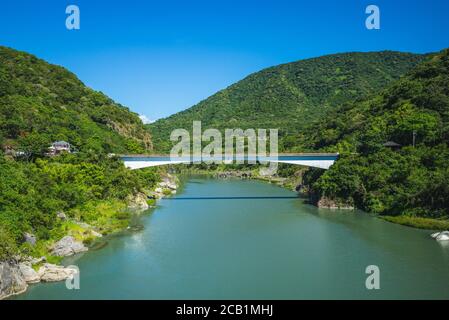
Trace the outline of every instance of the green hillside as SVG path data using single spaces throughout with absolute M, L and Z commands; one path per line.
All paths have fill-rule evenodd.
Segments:
M 281 65 L 266 69 L 251 75 L 239 82 L 219 92 L 191 108 L 149 125 L 152 133 L 155 149 L 160 152 L 167 152 L 172 147 L 168 137 L 174 128 L 191 128 L 193 120 L 201 120 L 204 127 L 211 127 L 220 129 L 229 128 L 279 128 L 280 135 L 284 137 L 282 149 L 294 150 L 297 144 L 289 138 L 285 138 L 301 131 L 305 125 L 318 118 L 327 111 L 343 103 L 369 95 L 385 87 L 425 59 L 422 55 L 386 51 L 384 52 L 335 54 Z
M 100 93 L 87 88 L 71 73 L 63 68 L 49 64 L 31 55 L 0 46 L 0 247 L 0 262 L 17 254 L 38 257 L 45 255 L 49 261 L 58 262 L 57 257 L 50 257 L 49 248 L 66 234 L 87 242 L 92 240 L 86 230 L 80 227 L 80 222 L 87 223 L 104 234 L 120 230 L 128 225 L 130 215 L 126 208 L 128 200 L 140 192 L 147 192 L 156 182 L 162 169 L 128 170 L 118 158 L 107 156 L 111 152 L 143 152 L 151 150 L 151 137 L 137 115 Z M 51 157 L 45 156 L 51 141 L 64 140 L 72 144 L 79 152 Z M 34 245 L 24 242 L 24 233 L 34 234 L 38 242 Z M 58 219 L 58 212 L 65 214 L 67 219 Z
M 131 112 L 126 108 L 116 103 L 101 93 L 88 88 L 72 73 L 61 67 L 49 64 L 29 54 L 4 47 L 0 47 L 0 142 L 3 148 L 39 153 L 48 147 L 49 143 L 56 140 L 64 140 L 72 144 L 79 150 L 89 150 L 111 152 L 143 152 L 151 149 L 151 139 L 137 115 Z
M 405 77 L 375 96 L 361 103 L 349 103 L 336 110 L 306 130 L 307 139 L 302 139 L 301 143 L 312 149 L 330 150 L 343 152 L 342 158 L 328 171 L 311 170 L 306 177 L 306 183 L 311 190 L 320 197 L 324 196 L 340 202 L 349 202 L 367 211 L 388 215 L 397 215 L 404 214 L 410 218 L 401 217 L 404 223 L 413 224 L 413 217 L 449 218 L 449 50 L 446 49 L 418 66 Z M 403 147 L 393 150 L 383 145 L 387 140 L 399 143 Z M 415 132 L 415 148 L 413 144 L 413 132 Z

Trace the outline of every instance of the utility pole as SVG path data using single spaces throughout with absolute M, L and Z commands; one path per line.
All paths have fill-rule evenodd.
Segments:
M 415 129 L 413 132 L 413 147 L 415 147 L 416 143 L 416 137 L 417 133 Z

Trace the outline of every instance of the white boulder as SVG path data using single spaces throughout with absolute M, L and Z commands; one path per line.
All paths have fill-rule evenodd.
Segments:
M 50 282 L 62 281 L 67 279 L 71 277 L 76 274 L 77 274 L 77 270 L 73 268 L 60 266 L 46 263 L 39 269 L 38 273 L 40 277 L 41 281 Z
M 72 236 L 65 236 L 60 240 L 56 243 L 54 245 L 51 251 L 53 255 L 58 256 L 70 256 L 78 253 L 83 252 L 88 250 L 88 248 L 84 246 L 84 244 L 75 240 Z
M 162 182 L 158 183 L 159 187 L 163 188 L 167 188 L 172 190 L 176 190 L 177 188 L 176 184 L 170 181 L 164 181 Z
M 28 283 L 36 283 L 40 282 L 40 277 L 38 273 L 32 268 L 30 264 L 22 263 L 20 263 L 19 266 L 21 272 L 24 280 Z
M 441 231 L 443 232 L 439 232 L 431 234 L 431 237 L 438 241 L 448 241 L 449 239 L 449 231 Z
M 58 213 L 57 211 L 57 218 L 60 218 L 58 219 L 65 221 L 63 220 L 67 220 L 67 216 L 66 215 L 63 211 L 59 211 Z
M 29 245 L 33 246 L 35 245 L 37 240 L 35 235 L 34 235 L 30 233 L 24 233 L 24 240 L 25 242 L 31 244 Z
M 0 300 L 8 297 L 14 295 L 24 292 L 28 286 L 22 275 L 22 274 L 16 261 L 0 261 Z

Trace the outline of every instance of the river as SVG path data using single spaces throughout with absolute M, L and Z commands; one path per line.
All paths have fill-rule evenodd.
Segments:
M 107 246 L 67 260 L 65 264 L 76 264 L 80 270 L 80 290 L 68 290 L 64 282 L 32 285 L 27 292 L 15 299 L 406 299 L 449 298 L 449 247 L 435 241 L 428 236 L 430 232 L 388 223 L 361 212 L 352 212 L 321 210 L 306 204 L 291 191 L 263 182 L 248 180 L 222 180 L 190 177 L 175 198 L 161 200 L 157 207 L 134 221 L 137 230 L 107 238 Z M 380 271 L 380 290 L 367 290 L 365 285 L 367 265 L 377 265 Z M 197 199 L 202 197 L 213 197 L 213 199 Z

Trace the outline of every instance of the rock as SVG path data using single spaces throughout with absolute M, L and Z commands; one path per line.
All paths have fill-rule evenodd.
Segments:
M 26 290 L 28 286 L 16 261 L 2 261 L 0 264 L 0 300 L 10 296 L 22 293 Z
M 84 222 L 79 221 L 75 221 L 75 223 L 79 226 L 84 229 L 92 229 L 94 228 L 90 225 Z
M 65 236 L 54 245 L 51 251 L 53 255 L 58 256 L 69 256 L 73 255 L 77 253 L 83 252 L 88 250 L 88 248 L 84 246 L 81 242 L 77 242 L 73 237 L 69 236 Z
M 92 236 L 97 237 L 101 237 L 104 236 L 100 233 L 96 231 L 94 227 L 84 222 L 81 222 L 77 221 L 76 224 L 82 228 L 87 230 Z
M 442 233 L 436 237 L 436 240 L 439 241 L 448 241 L 449 239 L 449 232 L 444 232 L 446 233 Z
M 176 178 L 169 174 L 161 179 L 163 181 L 158 184 L 162 189 L 168 189 L 175 190 L 177 189 Z
M 177 185 L 174 183 L 170 183 L 172 184 L 168 184 L 168 188 L 172 190 L 177 190 Z
M 35 235 L 34 235 L 30 233 L 25 233 L 24 236 L 24 240 L 25 242 L 31 244 L 29 245 L 33 246 L 35 245 L 37 240 Z
M 91 234 L 95 237 L 99 237 L 100 238 L 104 236 L 100 233 L 94 230 L 91 230 Z
M 151 197 L 155 199 L 159 199 L 169 195 L 171 194 L 175 194 L 178 187 L 176 183 L 176 178 L 170 175 L 163 177 L 161 182 L 159 182 L 153 192 L 151 192 Z
M 148 197 L 143 193 L 136 193 L 138 194 L 129 197 L 128 200 L 128 204 L 129 208 L 140 210 L 145 210 L 149 208 L 147 201 Z
M 337 209 L 342 210 L 354 210 L 354 206 L 348 202 L 345 202 L 339 201 L 325 197 L 321 197 L 318 201 L 316 205 L 320 208 L 323 208 L 335 210 Z
M 33 265 L 38 264 L 44 262 L 46 262 L 46 258 L 47 257 L 43 256 L 39 258 L 32 258 L 30 259 L 30 263 Z
M 21 263 L 19 264 L 19 268 L 22 274 L 24 280 L 28 283 L 36 283 L 40 282 L 40 277 L 38 273 L 31 267 L 31 264 Z
M 154 191 L 159 194 L 162 194 L 163 193 L 163 189 L 159 187 L 154 190 Z
M 28 283 L 36 283 L 42 281 L 50 282 L 57 281 L 62 281 L 72 277 L 79 271 L 74 268 L 54 265 L 46 263 L 36 272 L 32 267 L 30 262 L 20 263 L 15 260 L 10 260 L 8 261 L 0 261 L 0 300 L 1 300 L 10 296 L 19 294 L 25 292 L 28 287 Z
M 65 267 L 46 263 L 39 269 L 38 274 L 40 276 L 40 280 L 46 282 L 51 282 L 62 281 L 67 279 L 77 273 L 77 270 L 69 267 Z
M 218 172 L 216 175 L 217 178 L 223 179 L 234 178 L 247 179 L 252 177 L 252 173 L 248 171 L 227 171 L 223 172 Z
M 440 233 L 441 232 L 438 232 L 431 234 L 431 237 L 435 239 Z
M 274 170 L 268 167 L 269 168 L 264 167 L 260 167 L 259 172 L 259 174 L 263 177 L 273 177 L 275 173 Z
M 61 211 L 60 210 L 57 214 L 57 218 L 58 218 L 64 221 L 65 220 L 67 220 L 67 217 L 65 213 Z
M 176 184 L 172 182 L 168 181 L 163 181 L 165 182 L 161 182 L 157 185 L 159 185 L 159 187 L 163 188 L 167 188 L 172 190 L 176 190 L 177 188 Z
M 433 238 L 438 241 L 448 241 L 449 239 L 449 231 L 444 231 L 440 232 L 434 233 L 430 236 Z
M 155 188 L 157 189 L 153 192 L 151 192 L 151 195 L 152 199 L 159 199 L 163 197 L 163 194 L 162 189 L 158 188 Z

